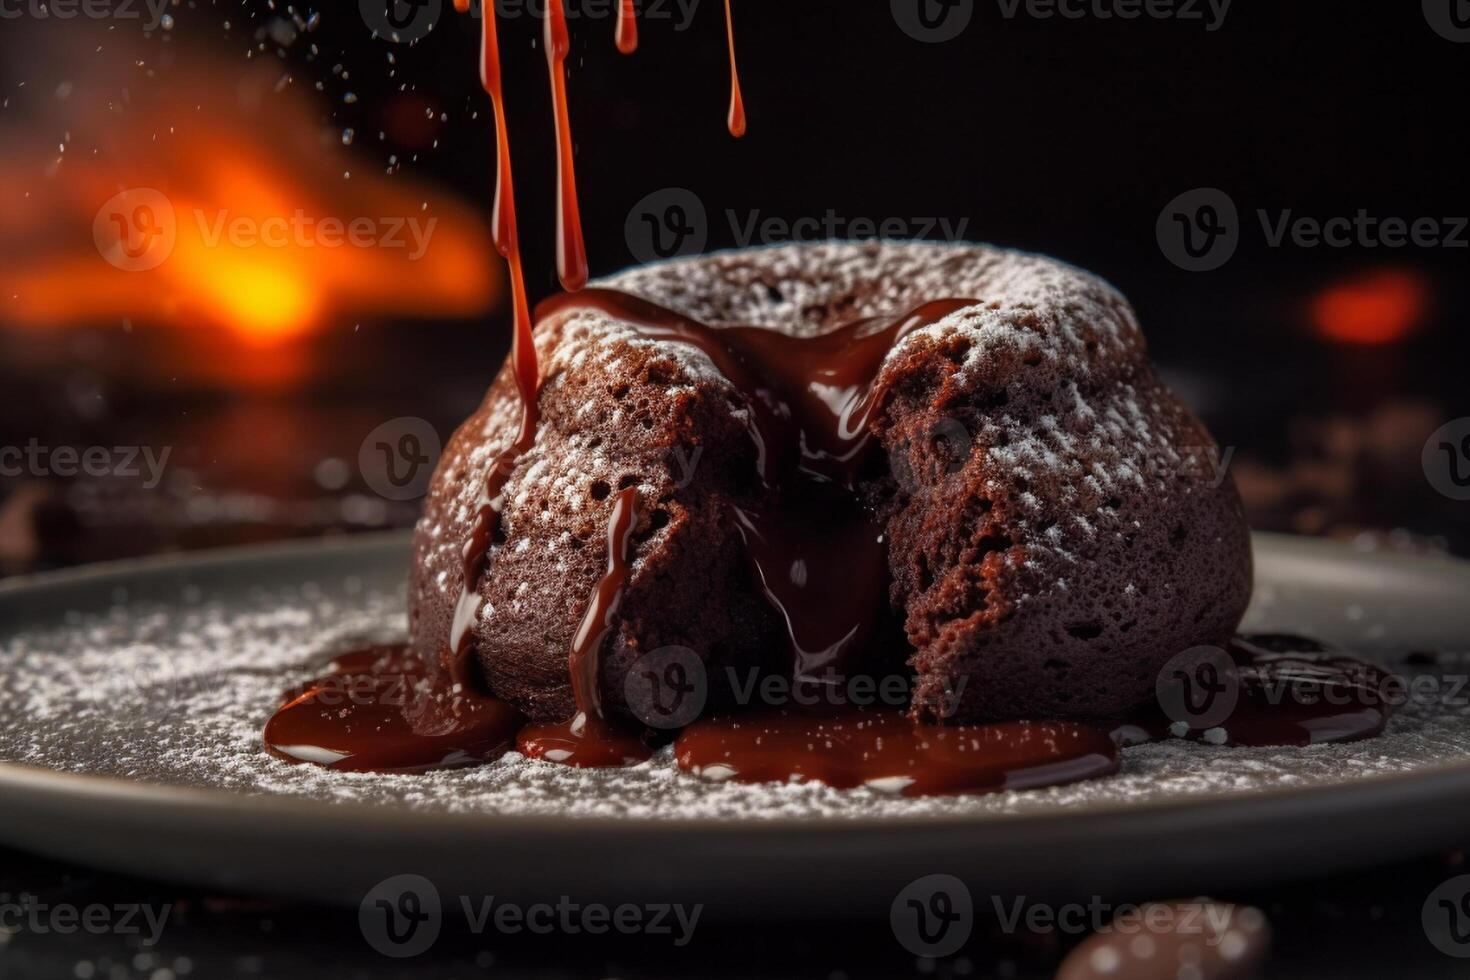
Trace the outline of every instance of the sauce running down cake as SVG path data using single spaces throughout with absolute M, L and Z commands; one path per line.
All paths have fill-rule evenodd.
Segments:
M 727 679 L 762 671 L 837 691 L 852 674 L 911 676 L 910 715 L 921 722 L 1116 716 L 1150 699 L 1164 662 L 1191 646 L 1228 643 L 1251 595 L 1250 543 L 1239 500 L 1208 432 L 1152 371 L 1134 311 L 1102 280 L 1049 258 L 978 245 L 831 243 L 732 252 L 631 270 L 543 304 L 534 335 L 539 373 L 534 439 L 497 482 L 493 522 L 481 521 L 486 483 L 522 430 L 520 389 L 511 363 L 445 449 L 418 529 L 410 590 L 411 648 L 427 667 L 510 703 L 533 722 L 562 723 L 582 712 L 611 719 L 647 717 L 629 698 L 628 675 L 642 656 L 673 646 L 702 661 L 713 707 L 732 700 Z

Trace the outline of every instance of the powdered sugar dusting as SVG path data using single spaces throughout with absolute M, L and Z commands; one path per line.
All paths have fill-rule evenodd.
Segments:
M 1097 277 L 1048 257 L 982 245 L 876 241 L 827 243 L 740 250 L 634 268 L 608 278 L 599 284 L 632 293 L 713 325 L 761 325 L 799 336 L 815 335 L 852 319 L 898 313 L 938 298 L 973 298 L 992 311 L 1053 310 L 1078 323 L 1124 306 L 1121 295 Z
M 1019 597 L 1043 593 L 1046 578 L 1084 577 L 1093 550 L 1076 547 L 1084 537 L 1119 539 L 1135 530 L 1120 512 L 1104 516 L 1096 527 L 1060 528 L 1081 533 L 1069 546 L 1045 536 L 1060 511 L 1097 510 L 1113 497 L 1149 495 L 1164 502 L 1186 497 L 1194 488 L 1176 480 L 1176 445 L 1209 445 L 1208 438 L 1161 392 L 1147 367 L 1144 341 L 1131 307 L 1115 289 L 1094 275 L 1044 256 L 970 243 L 834 242 L 733 251 L 633 268 L 596 284 L 631 293 L 711 325 L 758 325 L 796 336 L 814 336 L 856 319 L 899 314 L 944 297 L 976 302 L 906 337 L 887 354 L 885 375 L 899 372 L 905 355 L 941 344 L 964 351 L 947 389 L 955 399 L 1002 376 L 1034 382 L 1038 365 L 1060 397 L 1040 425 L 1021 404 L 985 415 L 969 438 L 984 469 L 999 480 L 1022 477 L 1037 489 L 1011 506 L 1011 533 L 1028 549 L 1037 572 L 1014 590 Z M 502 517 L 509 538 L 527 535 L 551 552 L 557 567 L 575 572 L 579 562 L 553 528 L 581 525 L 609 505 L 588 501 L 594 484 L 617 485 L 633 469 L 609 453 L 593 424 L 630 429 L 629 407 L 620 402 L 600 421 L 597 401 L 584 395 L 590 379 L 636 374 L 631 365 L 657 358 L 664 385 L 645 410 L 663 416 L 678 402 L 678 391 L 700 386 L 733 390 L 704 353 L 687 344 L 650 340 L 606 312 L 574 308 L 537 325 L 536 340 L 542 375 L 542 440 L 555 447 L 555 466 L 541 444 L 524 455 L 510 481 Z M 459 586 L 462 540 L 491 464 L 518 427 L 519 397 L 503 370 L 478 416 L 452 439 L 441 462 L 441 475 L 420 527 L 421 595 L 450 606 Z M 516 555 L 492 547 L 490 567 L 508 565 Z M 502 619 L 514 620 L 518 607 L 505 601 L 495 605 Z M 650 499 L 671 494 L 672 486 L 651 486 Z M 507 629 L 507 622 L 486 621 L 485 632 Z M 996 484 L 990 498 L 1001 499 L 1007 487 Z M 1118 615 L 1138 620 L 1126 603 Z M 739 418 L 738 397 L 729 410 Z
M 1384 737 L 1359 743 L 1303 749 L 1219 749 L 1176 742 L 1126 749 L 1122 775 L 1068 787 L 971 797 L 904 799 L 876 788 L 840 791 L 814 784 L 756 786 L 701 780 L 677 771 L 667 750 L 648 763 L 623 771 L 579 771 L 511 756 L 480 768 L 411 776 L 336 773 L 276 761 L 261 750 L 260 731 L 283 689 L 306 678 L 330 655 L 373 640 L 400 639 L 405 630 L 402 589 L 366 588 L 346 571 L 339 579 L 281 584 L 280 575 L 242 599 L 200 599 L 192 587 L 171 602 L 123 605 L 75 613 L 0 636 L 0 708 L 9 723 L 0 730 L 0 759 L 58 770 L 115 776 L 129 780 L 326 800 L 400 804 L 420 810 L 668 819 L 876 818 L 921 814 L 1000 814 L 1330 784 L 1470 759 L 1470 708 L 1416 703 L 1402 709 Z M 1257 614 L 1252 626 L 1269 629 L 1271 622 Z

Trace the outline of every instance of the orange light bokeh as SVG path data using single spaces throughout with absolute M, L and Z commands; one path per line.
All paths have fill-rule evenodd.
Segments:
M 1423 321 L 1429 307 L 1429 288 L 1421 274 L 1403 269 L 1384 269 L 1336 283 L 1321 290 L 1310 302 L 1310 316 L 1313 328 L 1322 338 L 1338 343 L 1358 345 L 1387 345 L 1409 336 Z
M 285 348 L 295 339 L 366 316 L 439 318 L 472 316 L 489 310 L 499 294 L 499 262 L 479 210 L 413 176 L 383 173 L 381 163 L 344 147 L 341 131 L 324 128 L 313 100 L 290 89 L 276 92 L 273 76 L 221 72 L 217 64 L 178 62 L 160 83 L 133 94 L 124 112 L 107 99 L 74 97 L 54 111 L 75 145 L 95 144 L 92 153 L 26 145 L 0 163 L 0 325 L 40 328 L 127 319 L 144 331 L 155 326 L 218 334 L 199 346 L 215 356 Z M 105 250 L 93 227 L 108 227 L 103 204 L 136 187 L 158 192 L 175 233 L 160 263 L 134 272 Z M 92 82 L 104 90 L 118 81 L 106 74 Z M 355 222 L 366 231 L 352 238 L 342 232 Z M 263 228 L 287 229 L 267 241 Z M 338 231 L 324 234 L 322 221 Z

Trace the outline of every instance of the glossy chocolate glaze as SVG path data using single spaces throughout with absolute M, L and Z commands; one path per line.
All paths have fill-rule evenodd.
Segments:
M 786 709 L 738 714 L 697 721 L 682 732 L 674 744 L 678 767 L 707 779 L 752 782 L 818 781 L 839 788 L 867 787 L 882 792 L 913 796 L 1018 789 L 1060 784 L 1116 773 L 1120 750 L 1104 729 L 1072 722 L 1013 722 L 952 726 L 915 725 L 901 710 L 888 708 L 813 715 Z
M 879 450 L 867 424 L 880 395 L 873 385 L 887 353 L 906 335 L 974 303 L 963 299 L 934 300 L 898 316 L 857 320 L 818 337 L 798 338 L 760 327 L 711 327 L 637 297 L 609 290 L 590 289 L 556 297 L 538 307 L 538 319 L 590 310 L 612 317 L 649 339 L 690 345 L 704 353 L 739 391 L 750 408 L 748 430 L 756 450 L 757 476 L 768 494 L 762 506 L 733 509 L 731 520 L 744 542 L 755 579 L 785 626 L 795 677 L 836 684 L 867 647 L 887 603 L 888 575 L 882 528 L 853 494 L 858 478 Z
M 580 767 L 612 767 L 635 764 L 652 755 L 647 745 L 635 734 L 607 721 L 602 709 L 599 685 L 600 652 L 607 635 L 617 627 L 619 609 L 631 570 L 631 537 L 639 516 L 637 488 L 628 487 L 617 495 L 608 531 L 608 568 L 592 594 L 569 653 L 569 667 L 577 713 L 566 722 L 528 725 L 518 734 L 517 747 L 527 756 Z
M 863 787 L 910 796 L 1017 789 L 1058 784 L 1116 773 L 1122 746 L 1174 737 L 1168 717 L 1155 707 L 1126 722 L 1022 721 L 956 726 L 916 725 L 896 708 L 846 708 L 818 711 L 771 707 L 698 719 L 678 734 L 673 750 L 679 767 L 708 779 L 753 782 L 819 781 L 840 788 Z M 574 766 L 617 767 L 645 761 L 655 749 L 649 733 L 581 711 L 567 723 L 529 726 L 510 706 L 470 691 L 433 689 L 436 676 L 399 647 L 375 648 L 337 658 L 328 674 L 291 693 L 266 728 L 267 749 L 285 761 L 314 763 L 341 770 L 414 771 L 493 760 L 514 745 L 527 756 Z M 1223 744 L 1243 746 L 1302 745 L 1358 739 L 1378 734 L 1389 713 L 1381 694 L 1386 672 L 1298 637 L 1259 637 L 1237 641 L 1230 651 L 1240 666 L 1242 697 L 1220 728 L 1230 736 Z M 616 578 L 611 568 L 587 621 L 609 623 L 616 614 Z M 1199 731 L 1182 736 L 1199 741 Z
M 1173 737 L 1241 747 L 1315 744 L 1351 741 L 1381 734 L 1392 711 L 1383 693 L 1391 675 L 1383 669 L 1306 638 L 1282 635 L 1238 636 L 1225 651 L 1234 666 L 1234 677 L 1223 680 L 1236 690 L 1234 707 L 1220 724 L 1207 727 L 1188 726 L 1180 719 L 1171 719 L 1156 703 L 1114 726 L 1114 735 L 1125 745 Z
M 417 772 L 495 760 L 512 748 L 523 719 L 509 704 L 468 690 L 438 692 L 425 687 L 426 666 L 402 646 L 380 646 L 344 654 L 334 659 L 324 674 L 288 694 L 263 730 L 266 750 L 287 762 L 308 762 L 341 771 Z

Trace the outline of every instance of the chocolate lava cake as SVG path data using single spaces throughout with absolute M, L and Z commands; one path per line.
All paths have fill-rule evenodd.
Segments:
M 1251 591 L 1250 547 L 1240 502 L 1208 432 L 1152 371 L 1134 311 L 1118 292 L 1094 276 L 1045 257 L 977 245 L 835 243 L 737 251 L 634 269 L 597 283 L 717 327 L 750 326 L 811 338 L 861 318 L 897 314 L 945 296 L 975 301 L 902 337 L 886 355 L 873 387 L 867 423 L 878 450 L 852 491 L 884 532 L 891 634 L 878 633 L 870 663 L 912 673 L 914 715 L 927 721 L 1114 715 L 1149 698 L 1164 661 L 1191 646 L 1229 641 Z M 733 515 L 762 501 L 747 397 L 695 346 L 648 337 L 608 311 L 572 305 L 542 317 L 534 334 L 541 367 L 540 430 L 506 486 L 490 554 L 475 587 L 482 601 L 470 632 L 470 658 L 488 690 L 535 720 L 557 721 L 574 714 L 567 651 L 608 563 L 608 522 L 620 491 L 635 487 L 639 504 L 629 579 L 598 665 L 603 706 L 614 714 L 627 711 L 624 678 L 640 654 L 671 644 L 689 648 L 711 666 L 779 668 L 786 639 L 782 620 L 755 580 Z M 521 406 L 509 365 L 445 450 L 417 530 L 410 593 L 412 646 L 430 664 L 443 663 L 461 584 L 462 551 L 489 468 L 516 432 Z

